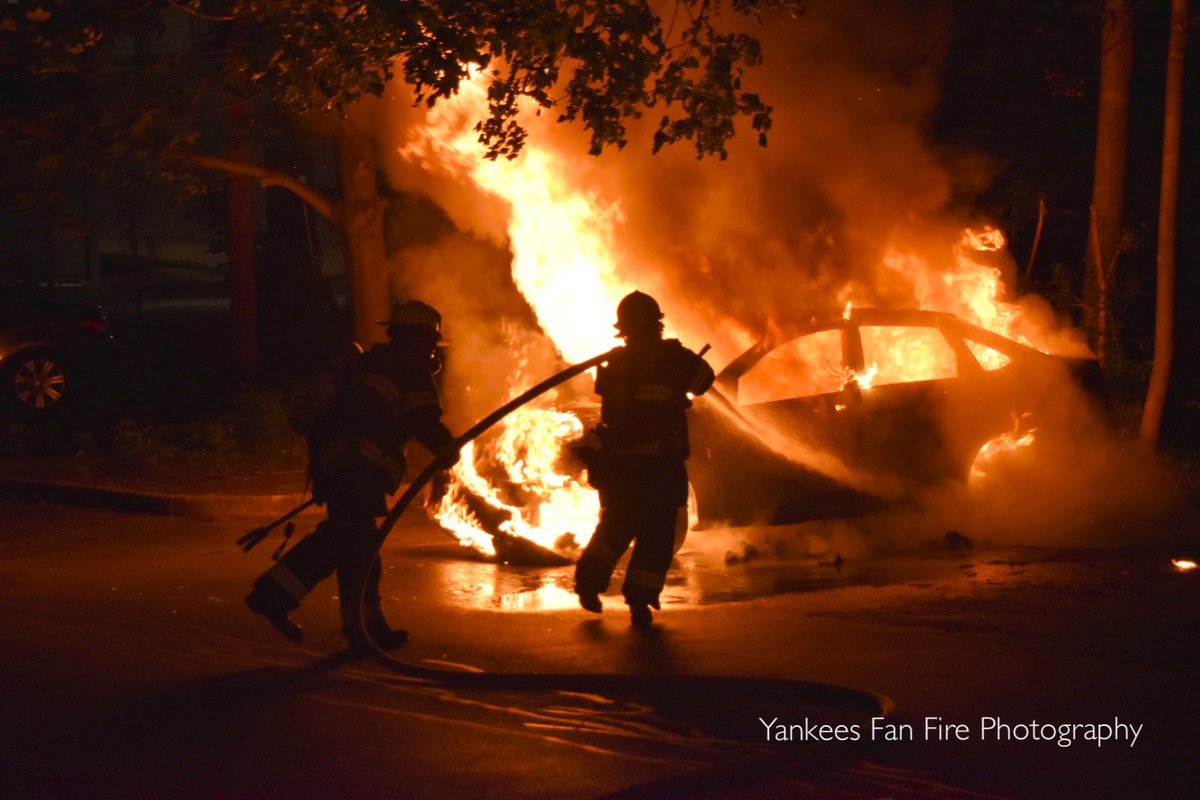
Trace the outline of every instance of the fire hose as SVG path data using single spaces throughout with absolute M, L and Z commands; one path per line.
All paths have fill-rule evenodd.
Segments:
M 351 565 L 347 590 L 351 592 L 353 617 L 350 622 L 383 665 L 402 674 L 434 683 L 493 689 L 530 689 L 593 692 L 619 690 L 663 690 L 696 692 L 696 696 L 719 695 L 726 697 L 744 695 L 785 697 L 794 700 L 833 704 L 840 708 L 877 716 L 889 715 L 893 707 L 891 699 L 872 692 L 828 684 L 780 679 L 755 679 L 733 676 L 634 674 L 481 672 L 427 667 L 396 658 L 374 641 L 365 625 L 362 602 L 368 575 L 387 536 L 420 491 L 443 465 L 434 461 L 417 476 L 392 507 L 380 527 L 361 541 Z M 536 385 L 489 414 L 455 440 L 460 447 L 475 439 L 509 414 L 553 388 L 608 360 L 612 352 L 607 352 L 565 369 Z

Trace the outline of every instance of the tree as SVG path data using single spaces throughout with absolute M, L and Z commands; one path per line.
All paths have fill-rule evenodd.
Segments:
M 723 156 L 736 119 L 744 117 L 765 145 L 772 110 L 757 94 L 741 89 L 743 71 L 761 62 L 760 44 L 752 36 L 720 28 L 722 5 L 714 0 L 677 0 L 667 4 L 628 0 L 552 3 L 545 0 L 478 0 L 470 3 L 405 0 L 292 0 L 183 0 L 74 3 L 69 0 L 44 0 L 4 6 L 0 19 L 0 88 L 28 101 L 4 104 L 2 130 L 6 144 L 25 153 L 34 174 L 22 184 L 45 194 L 65 176 L 82 169 L 133 181 L 150 167 L 156 176 L 187 186 L 203 185 L 202 168 L 248 177 L 292 191 L 333 223 L 342 236 L 357 338 L 370 342 L 379 336 L 374 321 L 387 309 L 386 275 L 373 141 L 355 118 L 356 102 L 381 93 L 392 78 L 411 85 L 419 102 L 431 105 L 455 92 L 473 64 L 490 76 L 488 116 L 478 126 L 489 157 L 516 157 L 526 137 L 518 118 L 518 100 L 526 98 L 589 130 L 591 153 L 626 144 L 626 121 L 656 107 L 665 110 L 654 136 L 653 149 L 683 140 L 692 141 L 698 156 Z M 295 178 L 237 158 L 213 155 L 213 125 L 205 122 L 231 103 L 243 104 L 261 142 L 271 130 L 317 129 L 337 144 L 341 198 L 325 198 Z M 791 0 L 729 0 L 734 17 L 752 17 L 769 7 L 797 10 Z M 138 63 L 122 56 L 122 46 L 132 37 L 148 37 L 160 46 Z
M 1188 0 L 1171 0 L 1171 28 L 1168 45 L 1162 166 L 1158 232 L 1157 275 L 1154 360 L 1139 431 L 1141 441 L 1150 446 L 1157 445 L 1161 430 L 1174 350 L 1174 332 L 1176 224 L 1178 204 L 1185 50 L 1189 8 Z
M 1133 26 L 1128 0 L 1105 0 L 1102 16 L 1099 103 L 1096 136 L 1095 161 L 1086 262 L 1088 270 L 1085 280 L 1085 296 L 1092 298 L 1089 317 L 1101 363 L 1107 363 L 1111 332 L 1111 296 L 1121 244 L 1123 225 L 1123 203 L 1130 96 L 1130 81 L 1133 59 Z

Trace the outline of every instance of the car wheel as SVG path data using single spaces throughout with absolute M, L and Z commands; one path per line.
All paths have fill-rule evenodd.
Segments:
M 68 390 L 68 377 L 62 359 L 51 351 L 37 351 L 17 356 L 5 371 L 7 388 L 11 398 L 22 412 L 29 414 L 48 414 L 61 408 Z

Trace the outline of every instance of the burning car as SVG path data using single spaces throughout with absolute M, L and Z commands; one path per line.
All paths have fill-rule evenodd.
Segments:
M 848 309 L 807 314 L 790 327 L 775 327 L 719 372 L 714 390 L 698 398 L 690 415 L 692 454 L 688 467 L 693 491 L 693 518 L 702 526 L 793 523 L 813 519 L 851 516 L 917 497 L 922 490 L 948 483 L 964 483 L 996 454 L 1022 448 L 1057 431 L 1076 436 L 1089 415 L 1081 414 L 1103 383 L 1095 360 L 1051 355 L 945 313 L 927 310 Z M 480 455 L 469 445 L 434 513 L 441 525 L 478 553 L 503 561 L 572 560 L 596 523 L 599 502 L 566 452 L 566 445 L 598 420 L 595 404 L 575 401 L 567 408 L 527 407 L 517 412 Z
M 1032 430 L 1067 430 L 1082 424 L 1079 409 L 1088 405 L 1067 401 L 1065 395 L 1096 396 L 1103 382 L 1095 360 L 1052 356 L 945 313 L 919 310 L 849 309 L 813 313 L 786 327 L 775 327 L 718 373 L 715 397 L 699 397 L 692 418 L 692 454 L 689 469 L 701 525 L 782 524 L 861 513 L 946 482 L 967 480 L 978 455 L 989 446 L 1029 444 Z

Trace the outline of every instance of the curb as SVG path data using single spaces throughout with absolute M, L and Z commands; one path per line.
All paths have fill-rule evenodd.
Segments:
M 92 485 L 0 478 L 0 497 L 26 502 L 39 502 L 106 509 L 134 513 L 177 516 L 208 521 L 232 517 L 260 517 L 267 518 L 279 516 L 297 505 L 304 499 L 298 494 L 239 495 L 217 494 L 169 494 L 101 487 Z

